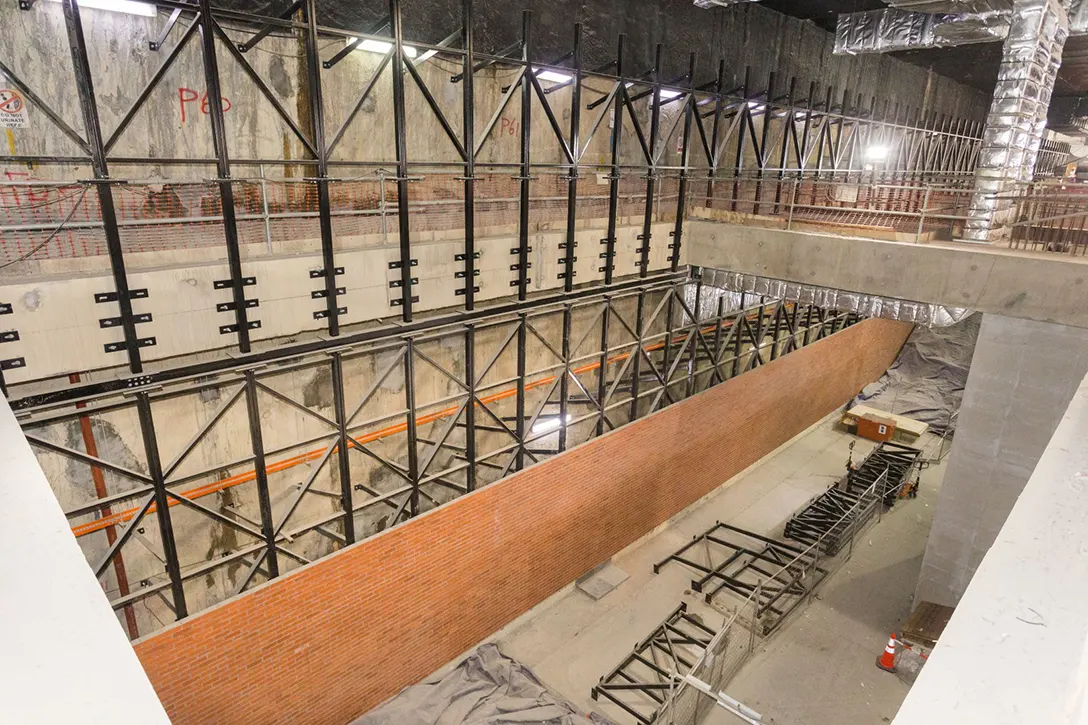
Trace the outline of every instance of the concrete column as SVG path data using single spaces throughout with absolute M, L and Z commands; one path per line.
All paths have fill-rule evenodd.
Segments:
M 958 425 L 923 562 L 915 599 L 955 607 L 1012 509 L 1088 369 L 1088 331 L 1084 329 L 986 314 L 983 319 L 961 408 Z
M 0 399 L 0 568 L 0 722 L 45 724 L 80 723 L 110 723 L 114 725 L 169 725 L 169 720 L 118 620 L 70 530 L 69 524 L 6 400 Z
M 1085 494 L 1085 475 L 1088 465 L 1088 379 L 1075 394 L 1053 436 L 995 542 L 991 548 L 894 720 L 894 725 L 1026 725 L 1084 725 L 1088 716 L 1088 669 L 1088 619 L 1085 615 L 1085 602 L 1088 598 L 1088 527 L 1088 498 Z
M 983 243 L 996 241 L 1009 233 L 1003 228 L 1014 208 L 1008 196 L 1032 180 L 1036 161 L 1046 123 L 1047 113 L 1068 30 L 1068 15 L 1059 0 L 1016 0 L 1009 34 L 1004 44 L 1002 63 L 985 129 L 976 172 L 975 188 L 964 233 L 964 240 Z

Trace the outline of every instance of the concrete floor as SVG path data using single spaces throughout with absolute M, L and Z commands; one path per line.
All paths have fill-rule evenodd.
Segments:
M 591 701 L 590 690 L 606 674 L 683 600 L 715 627 L 722 617 L 689 591 L 690 571 L 673 562 L 654 575 L 652 565 L 719 520 L 772 536 L 780 536 L 785 520 L 844 473 L 850 444 L 855 441 L 854 458 L 859 461 L 875 445 L 835 429 L 836 414 L 823 420 L 614 558 L 612 563 L 631 576 L 599 601 L 569 586 L 488 639 L 509 655 L 530 667 L 551 689 L 587 711 L 596 710 L 622 725 L 635 721 L 610 703 Z M 795 613 L 770 639 L 758 645 L 755 654 L 729 685 L 726 691 L 764 714 L 764 721 L 784 725 L 838 725 L 890 721 L 907 693 L 907 686 L 873 666 L 891 631 L 907 618 L 943 470 L 936 465 L 923 473 L 919 499 L 899 503 L 881 522 L 863 535 L 852 559 L 834 573 L 811 604 Z M 706 724 L 738 722 L 725 712 L 707 717 Z M 922 440 L 922 445 L 935 452 L 935 441 Z

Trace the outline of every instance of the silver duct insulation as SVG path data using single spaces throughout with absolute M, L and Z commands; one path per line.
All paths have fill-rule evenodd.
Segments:
M 984 13 L 955 15 L 923 13 L 893 8 L 838 15 L 834 53 L 852 55 L 914 49 L 935 48 L 1002 40 L 1009 32 L 1009 19 L 1007 14 L 993 11 Z
M 1067 10 L 1069 21 L 1069 35 L 1081 35 L 1088 34 L 1088 0 L 1074 0 L 1067 6 Z
M 751 2 L 758 2 L 758 0 L 694 0 L 694 5 L 705 9 L 717 7 L 730 7 L 741 4 Z
M 850 311 L 863 316 L 905 321 L 930 327 L 945 327 L 956 323 L 970 315 L 971 310 L 851 292 L 715 269 L 702 268 L 703 285 L 700 295 L 700 309 L 697 313 L 701 320 L 713 318 L 717 313 L 718 297 L 725 297 L 724 311 L 729 312 L 741 309 L 742 292 L 745 306 L 757 304 L 761 296 L 770 299 L 780 299 L 844 311 Z M 687 307 L 694 312 L 696 285 L 687 285 L 685 292 Z
M 986 242 L 995 240 L 994 230 L 1003 226 L 1012 210 L 1011 196 L 1021 185 L 1031 181 L 1046 124 L 1047 112 L 1068 31 L 1068 19 L 1063 6 L 1056 0 L 1023 0 L 1017 2 L 1009 34 L 1004 46 L 1002 63 L 984 133 L 975 175 L 975 192 L 972 197 L 964 232 L 965 241 Z
M 944 14 L 964 14 L 1003 13 L 1011 12 L 1014 8 L 1014 0 L 886 0 L 888 5 L 895 8 L 916 12 Z

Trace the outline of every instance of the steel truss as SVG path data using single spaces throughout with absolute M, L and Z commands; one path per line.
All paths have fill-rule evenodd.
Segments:
M 473 0 L 463 0 L 461 26 L 435 44 L 404 38 L 400 0 L 389 0 L 387 18 L 371 28 L 333 28 L 320 23 L 313 0 L 297 0 L 273 17 L 212 7 L 210 0 L 158 0 L 152 4 L 171 13 L 149 47 L 163 55 L 161 64 L 114 129 L 102 130 L 79 7 L 75 0 L 63 0 L 64 19 L 84 129 L 72 128 L 11 65 L 0 58 L 0 71 L 81 153 L 66 156 L 6 155 L 0 162 L 90 165 L 115 287 L 98 301 L 117 305 L 116 321 L 124 339 L 106 346 L 108 352 L 124 352 L 132 375 L 145 371 L 145 349 L 158 344 L 154 336 L 140 336 L 138 325 L 151 319 L 132 304 L 148 293 L 131 289 L 114 196 L 115 189 L 129 182 L 116 169 L 150 164 L 215 169 L 229 277 L 221 285 L 230 298 L 216 307 L 232 319 L 219 327 L 242 354 L 250 354 L 259 301 L 245 294 L 255 281 L 241 255 L 236 204 L 237 166 L 286 165 L 313 175 L 303 180 L 316 190 L 322 267 L 309 272 L 321 285 L 313 294 L 321 306 L 312 313 L 332 338 L 344 335 L 341 275 L 359 274 L 343 268 L 336 247 L 329 192 L 337 173 L 387 166 L 388 162 L 332 156 L 385 72 L 392 77 L 397 219 L 399 231 L 397 300 L 403 322 L 414 321 L 416 300 L 410 183 L 439 168 L 462 173 L 464 249 L 457 257 L 465 312 L 475 310 L 479 274 L 475 218 L 478 174 L 516 170 L 518 183 L 518 243 L 512 253 L 517 299 L 526 301 L 530 282 L 530 183 L 536 170 L 565 174 L 567 211 L 561 277 L 564 291 L 574 289 L 579 178 L 594 172 L 609 175 L 608 209 L 601 251 L 582 250 L 599 257 L 605 285 L 632 272 L 647 278 L 651 250 L 666 242 L 653 239 L 654 200 L 666 184 L 676 192 L 675 222 L 668 245 L 670 269 L 679 269 L 687 208 L 691 203 L 717 205 L 719 187 L 731 189 L 725 204 L 754 214 L 784 208 L 786 195 L 809 194 L 810 188 L 786 185 L 788 180 L 878 182 L 896 179 L 920 188 L 895 193 L 923 204 L 920 186 L 934 179 L 966 179 L 973 170 L 981 136 L 981 124 L 813 85 L 804 93 L 772 72 L 762 90 L 746 71 L 743 87 L 728 89 L 724 61 L 713 77 L 701 78 L 694 53 L 683 77 L 662 77 L 663 47 L 657 46 L 652 69 L 629 68 L 622 34 L 613 60 L 594 68 L 584 68 L 581 25 L 573 27 L 571 51 L 556 59 L 540 58 L 534 50 L 529 13 L 523 15 L 522 36 L 502 52 L 481 54 L 473 45 Z M 187 46 L 195 43 L 201 52 L 215 158 L 138 158 L 116 154 L 117 144 Z M 226 58 L 240 68 L 306 153 L 306 159 L 233 157 L 224 124 L 220 60 Z M 245 56 L 270 37 L 296 34 L 303 50 L 307 86 L 296 121 Z M 343 120 L 328 118 L 321 81 L 353 48 L 370 39 L 390 47 Z M 417 89 L 460 160 L 440 163 L 413 157 L 405 136 L 409 119 L 404 97 L 408 86 Z M 644 208 L 635 269 L 616 270 L 621 175 L 644 175 Z M 463 69 L 449 80 L 462 85 L 462 125 L 458 131 L 446 116 L 405 45 L 417 53 L 435 53 Z M 478 159 L 505 108 L 516 95 L 521 99 L 520 156 L 517 164 L 481 164 Z M 482 132 L 477 132 L 474 76 L 492 64 L 517 71 Z M 535 107 L 542 111 L 563 159 L 557 164 L 535 160 L 530 139 Z M 610 164 L 589 163 L 585 153 L 611 116 Z M 568 87 L 573 101 L 569 128 L 563 129 L 548 97 Z M 620 148 L 623 135 L 633 135 L 641 154 L 635 163 L 625 163 Z M 664 153 L 675 137 L 682 149 L 677 164 L 669 164 Z M 550 70 L 570 76 L 570 81 L 546 85 L 540 75 Z M 587 103 L 581 98 L 588 81 L 607 88 Z M 330 57 L 319 46 L 329 38 L 348 42 Z M 866 161 L 865 152 L 876 145 L 888 152 L 879 162 Z M 582 111 L 594 114 L 589 133 L 581 127 Z M 34 365 L 22 359 L 7 367 Z
M 244 569 L 232 580 L 235 594 L 311 560 L 298 545 L 314 535 L 328 542 L 322 553 L 331 552 L 610 430 L 739 375 L 859 321 L 856 315 L 774 300 L 740 300 L 739 310 L 728 295 L 684 274 L 666 273 L 597 290 L 585 290 L 433 318 L 323 341 L 275 348 L 240 361 L 226 359 L 149 374 L 138 389 L 119 379 L 14 402 L 30 444 L 45 456 L 110 477 L 113 493 L 67 508 L 77 538 L 106 532 L 109 546 L 92 548 L 94 573 L 102 578 L 134 542 L 153 552 L 161 567 L 120 583 L 111 604 L 120 610 L 155 597 L 179 620 L 195 609 L 186 585 L 229 567 Z M 143 452 L 134 462 L 62 443 L 64 427 L 76 421 L 119 426 L 133 413 Z M 203 538 L 210 523 L 231 532 L 235 543 L 207 558 L 183 557 L 179 543 Z M 166 451 L 160 443 L 163 421 L 178 426 L 177 405 L 197 406 L 188 419 L 203 421 L 177 450 Z M 306 402 L 289 383 L 309 376 L 322 380 L 331 397 L 327 408 Z M 230 451 L 208 452 L 212 439 L 236 441 Z M 434 393 L 434 380 L 447 385 L 446 393 Z M 325 513 L 313 513 L 318 500 L 326 501 Z M 236 503 L 242 497 L 252 502 L 253 512 Z
M 756 594 L 755 622 L 747 623 L 753 631 L 758 627 L 764 636 L 770 634 L 822 581 L 829 571 L 818 564 L 818 553 L 716 521 L 714 526 L 694 537 L 692 541 L 654 565 L 654 574 L 670 562 L 676 562 L 694 570 L 698 576 L 691 582 L 692 590 L 702 593 L 706 602 L 713 604 L 718 594 L 727 594 L 741 602 Z
M 591 695 L 594 700 L 605 697 L 644 725 L 654 722 L 659 708 L 677 685 L 678 678 L 689 673 L 709 646 L 716 633 L 696 616 L 688 613 L 686 604 L 681 603 L 651 634 L 637 644 L 630 654 L 592 689 Z
M 877 446 L 854 470 L 849 471 L 842 483 L 844 490 L 853 493 L 860 493 L 870 488 L 886 470 L 887 474 L 882 497 L 885 507 L 892 507 L 903 489 L 909 482 L 910 476 L 918 474 L 923 463 L 921 450 L 913 447 L 891 441 L 886 441 Z
M 918 473 L 922 465 L 920 449 L 888 441 L 880 444 L 856 467 L 851 466 L 844 477 L 787 520 L 783 537 L 809 545 L 820 544 L 825 554 L 833 556 L 878 514 L 881 507 L 890 508 L 910 483 L 911 476 Z

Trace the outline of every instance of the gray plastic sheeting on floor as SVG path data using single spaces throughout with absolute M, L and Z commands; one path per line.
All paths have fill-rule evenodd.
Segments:
M 504 655 L 492 644 L 484 644 L 446 675 L 411 686 L 357 720 L 351 725 L 505 725 L 509 724 L 572 725 L 613 725 L 599 714 L 582 714 L 570 703 L 549 691 L 527 667 Z

